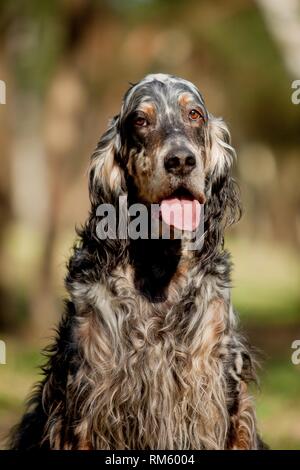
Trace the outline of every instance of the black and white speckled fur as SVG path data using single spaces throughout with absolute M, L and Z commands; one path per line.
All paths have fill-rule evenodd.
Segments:
M 125 96 L 120 115 L 114 118 L 92 157 L 90 183 L 91 212 L 87 222 L 79 234 L 79 239 L 69 263 L 66 284 L 70 297 L 53 346 L 49 348 L 49 360 L 44 369 L 44 380 L 36 388 L 24 417 L 13 433 L 11 447 L 17 449 L 41 448 L 62 449 L 256 449 L 264 446 L 257 433 L 254 407 L 246 387 L 255 377 L 250 350 L 245 341 L 238 333 L 236 317 L 230 298 L 230 256 L 223 248 L 224 229 L 238 219 L 240 211 L 238 193 L 230 173 L 233 151 L 225 124 L 208 113 L 196 87 L 189 82 L 172 76 L 158 74 L 148 76 L 129 90 Z M 146 203 L 159 201 L 176 188 L 176 179 L 164 174 L 162 162 L 174 143 L 195 152 L 197 163 L 195 174 L 179 182 L 198 195 L 205 194 L 205 236 L 203 249 L 199 252 L 186 251 L 183 240 L 98 240 L 96 233 L 96 208 L 101 202 L 117 204 L 118 195 L 128 195 L 130 200 L 140 200 Z M 155 109 L 155 124 L 146 136 L 132 131 L 129 116 L 146 103 Z M 202 110 L 202 123 L 190 129 L 184 117 L 185 106 L 193 100 Z M 183 93 L 184 97 L 178 114 L 177 103 Z

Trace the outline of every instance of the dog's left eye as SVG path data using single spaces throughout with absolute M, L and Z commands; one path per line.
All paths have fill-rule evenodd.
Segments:
M 134 121 L 134 125 L 138 126 L 139 127 L 146 127 L 148 124 L 147 120 L 146 119 L 146 118 L 141 117 L 137 117 Z
M 200 112 L 195 109 L 192 109 L 189 113 L 189 118 L 194 121 L 196 121 L 200 119 L 202 119 L 202 114 L 201 116 Z

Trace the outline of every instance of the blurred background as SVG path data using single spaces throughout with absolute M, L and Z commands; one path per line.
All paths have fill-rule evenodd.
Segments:
M 25 398 L 39 374 L 38 367 L 43 361 L 40 350 L 49 341 L 63 308 L 65 267 L 75 235 L 74 228 L 85 220 L 89 208 L 86 172 L 90 156 L 110 117 L 119 111 L 121 98 L 129 83 L 139 81 L 146 73 L 163 72 L 178 75 L 195 82 L 204 95 L 208 109 L 215 115 L 224 117 L 230 128 L 238 156 L 235 172 L 240 184 L 245 214 L 240 223 L 228 232 L 226 244 L 234 256 L 234 302 L 240 313 L 242 328 L 254 344 L 264 352 L 260 391 L 255 391 L 260 429 L 266 442 L 275 449 L 300 449 L 300 368 L 291 362 L 291 343 L 300 337 L 299 249 L 300 239 L 300 157 L 300 107 L 291 102 L 293 80 L 300 79 L 300 2 L 296 0 L 229 0 L 225 1 L 181 0 L 0 0 L 0 79 L 6 83 L 6 104 L 0 104 L 0 267 L 0 339 L 6 342 L 6 365 L 0 365 L 0 447 L 4 447 L 4 435 L 21 415 Z

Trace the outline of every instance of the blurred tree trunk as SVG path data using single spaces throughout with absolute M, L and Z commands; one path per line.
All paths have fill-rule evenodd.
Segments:
M 270 33 L 279 47 L 279 49 L 286 67 L 293 79 L 300 79 L 300 2 L 297 0 L 256 0 L 259 7 L 265 20 Z
M 61 302 L 57 301 L 55 294 L 55 283 L 53 277 L 53 265 L 55 258 L 55 250 L 58 232 L 62 232 L 60 222 L 62 204 L 70 185 L 70 180 L 73 175 L 77 151 L 82 137 L 80 130 L 81 117 L 85 103 L 85 95 L 83 87 L 75 73 L 66 67 L 58 70 L 53 79 L 45 101 L 43 120 L 43 140 L 45 144 L 45 150 L 47 165 L 49 192 L 49 206 L 40 269 L 40 276 L 35 290 L 31 312 L 31 323 L 40 333 L 46 331 L 49 326 L 53 326 L 61 315 L 60 308 Z

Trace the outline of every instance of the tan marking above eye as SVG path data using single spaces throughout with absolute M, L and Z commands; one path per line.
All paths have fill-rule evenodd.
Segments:
M 187 92 L 185 92 L 180 95 L 178 100 L 180 105 L 184 107 L 188 105 L 192 100 L 193 102 L 193 98 L 191 94 Z
M 203 120 L 203 114 L 198 109 L 194 108 L 191 109 L 191 106 L 197 106 L 195 103 L 195 98 L 192 94 L 188 92 L 183 92 L 179 97 L 178 101 L 180 105 L 183 109 L 184 113 L 188 112 L 187 113 L 190 120 L 195 122 Z
M 146 115 L 145 118 L 149 117 L 149 120 L 153 120 L 155 119 L 156 111 L 155 107 L 152 103 L 146 102 L 140 105 L 138 109 L 140 111 Z
M 155 109 L 154 105 L 148 102 L 143 102 L 145 103 L 142 103 L 139 107 L 140 110 L 146 113 L 150 113 L 149 114 L 153 113 Z

